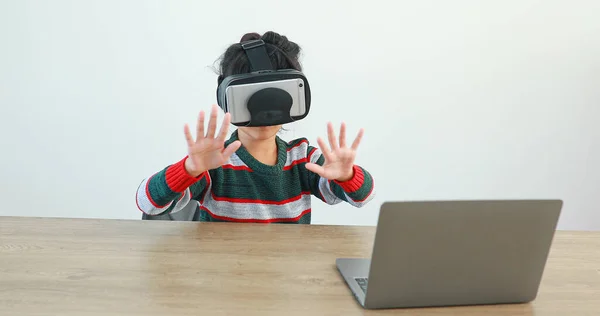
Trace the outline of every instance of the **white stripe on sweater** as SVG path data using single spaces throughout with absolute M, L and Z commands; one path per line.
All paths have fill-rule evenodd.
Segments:
M 186 207 L 191 200 L 191 192 L 189 188 L 188 188 L 184 191 L 184 195 L 179 200 L 171 211 L 170 213 L 172 214 L 180 211 Z
M 320 192 L 324 199 L 327 204 L 334 205 L 339 203 L 343 201 L 335 195 L 332 191 L 330 185 L 329 180 L 325 178 L 320 178 L 319 180 L 318 187 Z
M 293 148 L 287 152 L 287 158 L 285 163 L 285 167 L 290 166 L 294 161 L 306 158 L 307 155 L 308 145 L 306 142 L 302 142 L 302 143 Z
M 167 205 L 160 207 L 156 207 L 150 200 L 146 192 L 146 187 L 148 182 L 150 179 L 149 177 L 142 182 L 138 188 L 137 193 L 137 204 L 139 209 L 145 213 L 149 215 L 156 215 L 161 213 L 168 209 L 175 201 L 170 201 Z M 177 201 L 174 207 L 171 211 L 172 214 L 183 209 L 189 202 L 191 198 L 191 193 L 189 188 L 184 191 L 184 195 Z
M 155 215 L 160 213 L 164 211 L 171 206 L 172 202 L 170 202 L 166 205 L 162 207 L 155 207 L 148 196 L 146 190 L 148 182 L 151 178 L 145 178 L 139 186 L 137 192 L 137 204 L 139 209 L 145 213 L 151 215 Z
M 352 198 L 351 198 L 345 193 L 346 198 L 349 204 L 359 208 L 365 205 L 374 198 L 374 194 L 372 191 L 367 198 L 363 201 L 358 202 L 353 200 Z
M 311 194 L 303 194 L 300 199 L 280 205 L 274 204 L 248 203 L 243 203 L 224 201 L 217 201 L 212 198 L 212 194 L 208 190 L 202 205 L 215 215 L 220 216 L 238 219 L 255 219 L 260 220 L 290 218 L 294 218 L 299 216 L 304 211 L 311 208 Z
M 321 157 L 322 153 L 322 152 L 319 148 L 315 148 L 314 152 L 313 153 L 310 157 L 310 162 L 313 163 L 317 163 L 318 159 Z M 309 152 L 308 154 L 310 154 Z
M 247 167 L 247 166 L 239 157 L 236 153 L 233 153 L 225 164 L 226 165 L 228 165 L 236 167 Z

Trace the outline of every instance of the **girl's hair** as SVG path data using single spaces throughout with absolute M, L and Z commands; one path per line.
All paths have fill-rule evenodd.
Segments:
M 218 84 L 227 76 L 238 74 L 249 73 L 250 69 L 249 61 L 240 43 L 246 41 L 261 39 L 265 42 L 265 46 L 273 66 L 276 70 L 283 69 L 294 69 L 302 72 L 302 68 L 299 61 L 299 57 L 301 49 L 299 45 L 291 41 L 289 41 L 287 37 L 272 31 L 268 31 L 262 35 L 255 33 L 247 33 L 242 36 L 239 43 L 230 45 L 220 59 L 218 71 L 219 75 Z

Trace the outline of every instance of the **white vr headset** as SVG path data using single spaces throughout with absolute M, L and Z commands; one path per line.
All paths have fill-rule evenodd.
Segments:
M 284 124 L 302 119 L 309 114 L 311 97 L 309 84 L 302 72 L 291 69 L 274 70 L 266 50 L 264 40 L 250 40 L 241 44 L 249 60 L 251 73 L 232 75 L 224 78 L 219 84 L 217 90 L 217 103 L 226 113 L 230 113 L 231 123 L 237 126 L 268 126 Z

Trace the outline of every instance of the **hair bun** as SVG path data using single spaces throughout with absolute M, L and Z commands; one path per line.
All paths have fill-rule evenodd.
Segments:
M 296 43 L 289 41 L 287 37 L 278 33 L 272 31 L 268 31 L 261 37 L 264 42 L 273 45 L 277 47 L 289 55 L 295 57 L 299 54 L 300 48 Z
M 247 41 L 253 40 L 257 40 L 261 38 L 261 35 L 257 33 L 253 32 L 249 33 L 244 34 L 240 40 L 240 43 Z

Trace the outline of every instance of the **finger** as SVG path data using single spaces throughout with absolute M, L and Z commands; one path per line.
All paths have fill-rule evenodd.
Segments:
M 333 125 L 330 121 L 328 124 L 328 135 L 330 144 L 332 151 L 336 151 L 334 150 L 338 149 L 338 146 L 335 133 L 333 126 Z
M 221 141 L 224 142 L 226 138 L 228 132 L 230 121 L 230 113 L 226 113 L 221 127 L 220 130 L 218 138 L 220 142 Z
M 321 176 L 321 177 L 325 177 L 326 171 L 325 173 L 325 169 L 321 166 L 317 164 L 311 163 L 306 163 L 305 165 L 306 169 Z
M 229 159 L 231 155 L 237 151 L 240 147 L 241 146 L 241 142 L 238 140 L 239 141 L 235 141 L 226 147 L 223 151 L 223 156 L 226 158 L 224 159 Z
M 340 148 L 345 148 L 346 146 L 346 126 L 344 122 L 342 122 L 341 125 L 339 139 L 339 144 Z
M 353 143 L 351 148 L 354 150 L 356 150 L 358 147 L 360 143 L 364 133 L 364 129 L 361 128 L 359 131 L 359 132 Z
M 184 132 L 188 146 L 191 147 L 194 145 L 194 140 L 192 134 L 191 134 L 189 126 L 186 123 L 184 127 Z
M 325 158 L 326 161 L 328 161 L 332 160 L 331 153 L 329 149 L 322 138 L 318 138 L 317 141 L 321 150 L 322 153 Z
M 214 138 L 216 129 L 218 112 L 216 106 L 213 105 L 210 116 L 207 133 L 206 136 L 208 138 Z
M 197 133 L 196 137 L 196 141 L 199 141 L 204 138 L 204 125 L 205 115 L 204 111 L 200 111 L 198 118 L 197 125 L 197 129 L 196 133 Z

